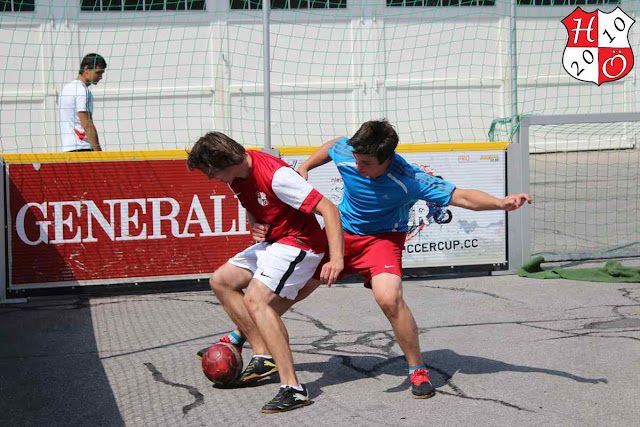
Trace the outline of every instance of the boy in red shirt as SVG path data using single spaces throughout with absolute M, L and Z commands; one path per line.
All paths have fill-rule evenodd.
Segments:
M 210 279 L 212 289 L 244 337 L 256 348 L 268 349 L 277 365 L 281 381 L 281 388 L 277 395 L 261 409 L 265 413 L 283 412 L 310 404 L 307 389 L 297 380 L 286 329 L 280 317 L 297 297 L 298 292 L 313 275 L 328 246 L 329 262 L 322 267 L 320 278 L 326 284 L 333 285 L 343 268 L 344 239 L 338 209 L 283 161 L 268 154 L 257 151 L 247 151 L 234 140 L 219 132 L 210 132 L 199 139 L 189 154 L 187 163 L 190 170 L 198 169 L 211 179 L 218 179 L 227 183 L 248 213 L 249 221 L 254 228 L 258 224 L 270 224 L 263 240 L 236 255 L 214 272 Z M 324 217 L 326 233 L 319 225 L 314 214 Z

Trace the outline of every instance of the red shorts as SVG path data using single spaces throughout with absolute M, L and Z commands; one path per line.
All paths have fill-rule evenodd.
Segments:
M 389 273 L 402 277 L 402 253 L 406 236 L 406 233 L 390 232 L 380 234 L 363 236 L 344 233 L 345 245 L 344 263 L 345 267 L 339 278 L 349 274 L 361 274 L 365 278 L 364 286 L 371 288 L 371 278 L 381 273 Z M 317 269 L 313 277 L 318 280 L 322 267 L 328 260 L 329 256 L 327 252 Z

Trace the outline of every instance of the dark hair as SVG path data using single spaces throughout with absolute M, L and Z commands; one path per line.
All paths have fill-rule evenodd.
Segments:
M 103 69 L 107 69 L 107 64 L 104 58 L 100 55 L 96 53 L 90 53 L 85 56 L 81 61 L 79 73 L 83 73 L 85 66 L 88 66 L 90 70 L 94 70 L 95 68 L 100 67 Z
M 223 133 L 217 132 L 210 132 L 199 138 L 188 155 L 187 164 L 189 170 L 198 169 L 204 172 L 210 169 L 222 169 L 243 163 L 246 151 L 244 147 Z
M 392 125 L 385 119 L 365 122 L 348 142 L 353 148 L 353 153 L 358 154 L 375 156 L 380 163 L 382 163 L 394 155 L 398 142 L 398 136 Z

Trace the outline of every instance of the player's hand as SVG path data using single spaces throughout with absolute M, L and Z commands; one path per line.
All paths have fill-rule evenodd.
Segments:
M 252 227 L 252 235 L 253 239 L 257 242 L 264 242 L 265 240 L 270 227 L 270 224 L 266 224 L 256 222 L 256 223 L 252 224 L 251 229 Z
M 308 180 L 308 172 L 306 168 L 302 166 L 297 170 L 298 174 L 306 180 Z
M 320 282 L 326 284 L 330 287 L 337 281 L 339 274 L 343 271 L 344 267 L 344 262 L 342 258 L 338 260 L 330 260 L 324 264 L 321 270 L 320 277 Z
M 506 211 L 513 211 L 517 209 L 522 206 L 525 202 L 532 203 L 530 195 L 525 193 L 509 195 L 502 200 L 502 209 Z

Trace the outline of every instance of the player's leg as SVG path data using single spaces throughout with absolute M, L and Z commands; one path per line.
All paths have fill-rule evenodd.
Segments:
M 390 322 L 392 326 L 396 339 L 406 357 L 409 366 L 413 366 L 422 364 L 417 327 L 413 314 L 403 299 L 402 284 L 402 280 L 399 276 L 387 273 L 382 273 L 373 277 L 371 281 L 373 294 L 376 301 Z
M 245 385 L 275 374 L 278 370 L 277 366 L 273 358 L 268 349 L 262 349 L 258 348 L 258 350 L 254 349 L 254 354 L 249 362 L 241 374 L 235 382 L 236 385 Z M 286 298 L 282 298 L 275 300 L 273 306 L 275 311 L 281 316 L 295 303 L 302 300 L 312 293 L 320 284 L 320 280 L 310 279 L 304 287 L 299 291 L 295 300 L 291 300 Z M 222 341 L 228 342 L 237 341 L 244 342 L 244 335 L 237 329 L 222 338 Z M 199 351 L 200 359 L 204 353 L 208 347 Z
M 292 306 L 296 303 L 304 299 L 310 295 L 314 290 L 318 288 L 321 282 L 313 278 L 308 281 L 304 287 L 299 290 L 295 300 L 290 299 L 286 298 L 272 298 L 270 304 L 277 316 L 280 317 Z M 263 337 L 265 341 L 269 340 Z M 265 354 L 269 354 L 268 352 Z
M 372 289 L 376 301 L 390 322 L 396 339 L 404 354 L 409 366 L 409 373 L 412 386 L 412 393 L 415 398 L 428 398 L 435 395 L 435 389 L 432 385 L 421 355 L 417 325 L 414 316 L 403 298 L 402 285 L 402 280 L 399 276 L 388 273 L 382 273 L 373 277 L 371 281 Z
M 267 348 L 245 307 L 243 299 L 244 291 L 257 269 L 257 261 L 259 254 L 264 253 L 269 245 L 261 242 L 252 246 L 239 253 L 214 272 L 210 279 L 210 286 L 228 314 L 237 327 L 240 333 L 234 332 L 228 335 L 236 335 L 241 344 L 244 339 L 249 341 L 255 354 L 262 354 L 268 352 Z
M 252 280 L 247 290 L 245 297 L 245 302 L 249 312 L 256 324 L 258 329 L 268 344 L 270 350 L 279 367 L 281 383 L 285 385 L 299 385 L 293 366 L 293 361 L 289 346 L 289 337 L 286 328 L 279 315 L 275 309 L 276 301 L 281 298 L 258 280 Z
M 243 291 L 248 285 L 252 277 L 251 271 L 245 269 L 229 263 L 226 263 L 213 273 L 210 280 L 211 287 L 220 302 L 231 319 L 241 332 L 243 337 L 249 341 L 255 353 L 256 348 L 267 348 L 246 309 L 243 299 L 244 295 Z
M 416 322 L 411 311 L 403 299 L 402 278 L 402 251 L 405 237 L 405 233 L 386 233 L 373 236 L 362 236 L 356 243 L 363 246 L 359 256 L 353 261 L 369 280 L 364 284 L 371 287 L 376 301 L 392 325 L 398 343 L 403 351 L 410 366 L 420 365 L 422 363 Z
M 247 309 L 276 363 L 280 374 L 281 386 L 278 394 L 261 409 L 267 413 L 287 411 L 309 404 L 308 392 L 297 378 L 289 345 L 289 336 L 286 328 L 280 317 L 284 310 L 294 303 L 300 291 L 310 279 L 323 255 L 280 244 L 272 244 L 265 253 L 260 254 L 258 261 L 258 268 L 245 293 L 244 300 Z
M 416 322 L 411 311 L 403 298 L 402 279 L 402 252 L 406 235 L 405 233 L 385 233 L 377 235 L 345 237 L 345 248 L 350 247 L 349 258 L 345 249 L 345 264 L 365 276 L 365 286 L 371 287 L 375 298 L 393 328 L 396 339 L 404 354 L 409 365 L 409 371 L 414 397 L 423 398 L 434 396 L 435 392 L 429 380 L 427 371 L 422 359 Z
M 239 267 L 229 263 L 225 263 L 210 276 L 209 284 L 212 290 L 232 319 L 233 320 L 231 313 L 235 313 L 238 309 L 237 294 L 243 295 L 242 290 L 248 286 L 253 274 L 250 270 Z M 236 330 L 227 334 L 220 339 L 221 342 L 226 342 L 235 345 L 241 351 L 246 339 L 237 328 Z M 200 349 L 197 353 L 197 357 L 201 359 L 210 346 Z M 240 299 L 240 307 L 243 308 L 243 303 Z
M 251 359 L 236 381 L 236 385 L 244 385 L 252 383 L 266 377 L 273 375 L 278 372 L 278 368 L 273 356 L 265 343 L 265 337 L 262 340 L 262 348 L 254 349 L 254 353 Z M 285 298 L 280 298 L 273 303 L 273 308 L 280 317 L 284 313 L 296 302 Z M 240 330 L 235 331 L 242 336 Z
M 270 351 L 278 367 L 279 371 L 281 386 L 276 396 L 262 408 L 262 413 L 273 413 L 282 412 L 304 406 L 310 403 L 307 390 L 299 381 L 296 374 L 289 344 L 289 336 L 286 328 L 274 306 L 278 305 L 277 300 L 282 298 L 255 278 L 250 284 L 245 295 L 245 302 L 249 311 L 265 341 L 268 343 Z

